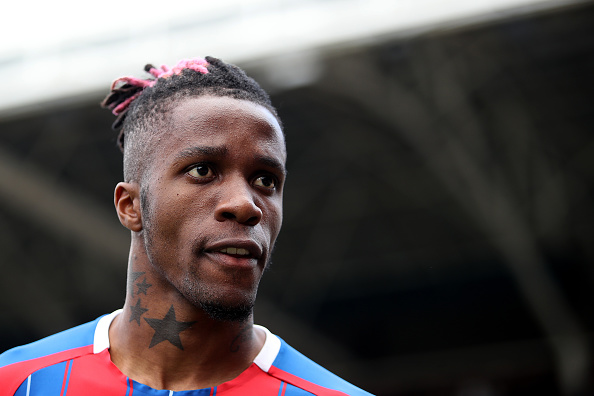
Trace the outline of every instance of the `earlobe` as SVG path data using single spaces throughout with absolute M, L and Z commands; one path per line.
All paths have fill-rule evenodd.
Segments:
M 140 200 L 139 187 L 137 183 L 131 183 L 121 182 L 116 185 L 114 193 L 114 200 L 115 208 L 121 224 L 132 231 L 137 232 L 142 231 L 142 220 L 140 206 Z

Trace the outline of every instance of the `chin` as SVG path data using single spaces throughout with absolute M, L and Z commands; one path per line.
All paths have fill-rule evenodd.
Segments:
M 246 322 L 252 315 L 254 303 L 243 304 L 229 305 L 216 301 L 201 301 L 199 304 L 201 309 L 213 320 L 231 322 Z
M 236 288 L 229 290 L 225 287 L 214 285 L 206 286 L 187 281 L 182 293 L 193 305 L 206 313 L 211 319 L 219 321 L 239 322 L 243 322 L 249 319 L 252 315 L 253 309 L 255 302 L 257 289 L 243 290 L 239 290 Z

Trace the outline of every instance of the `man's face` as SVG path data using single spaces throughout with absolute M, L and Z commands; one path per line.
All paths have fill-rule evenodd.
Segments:
M 146 180 L 141 187 L 141 200 L 144 241 L 151 265 L 189 302 L 206 310 L 212 317 L 230 320 L 244 319 L 251 311 L 261 276 L 270 258 L 274 244 L 282 224 L 282 197 L 285 174 L 286 152 L 284 138 L 277 120 L 267 109 L 251 102 L 224 97 L 203 96 L 183 99 L 177 102 L 170 111 L 161 132 L 153 140 L 157 148 L 149 167 Z

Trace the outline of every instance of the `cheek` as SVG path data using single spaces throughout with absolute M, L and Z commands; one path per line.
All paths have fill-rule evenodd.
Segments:
M 201 218 L 205 217 L 214 210 L 213 206 L 214 198 L 208 191 L 197 191 L 190 186 L 185 188 L 177 188 L 173 187 L 164 190 L 157 201 L 153 205 L 153 210 L 161 221 L 168 222 L 175 222 L 182 221 L 186 219 L 197 218 Z
M 161 223 L 160 230 L 161 235 L 169 244 L 174 245 L 180 249 L 193 249 L 198 242 L 208 236 L 208 233 L 213 231 L 214 220 L 215 200 L 211 194 L 204 193 L 198 194 L 194 191 L 184 194 L 180 193 L 173 194 L 172 199 L 162 204 L 159 219 Z
M 160 240 L 164 242 L 171 243 L 174 238 L 178 235 L 181 229 L 183 219 L 189 216 L 183 208 L 192 203 L 188 199 L 186 203 L 179 199 L 179 194 L 163 194 L 157 195 L 155 194 L 148 208 L 144 212 L 148 218 L 143 219 L 146 226 L 147 231 L 153 234 L 153 239 L 158 235 Z
M 282 224 L 282 199 L 277 203 L 270 208 L 269 222 L 270 234 L 272 242 L 274 242 L 280 231 Z

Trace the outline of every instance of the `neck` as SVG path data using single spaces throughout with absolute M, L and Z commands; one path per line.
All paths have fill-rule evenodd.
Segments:
M 109 329 L 111 359 L 124 375 L 155 389 L 190 390 L 216 386 L 234 378 L 250 366 L 263 345 L 265 335 L 254 329 L 252 315 L 243 321 L 223 321 L 214 319 L 186 299 L 149 264 L 146 256 L 131 249 L 128 278 L 128 288 L 123 312 L 114 321 Z

